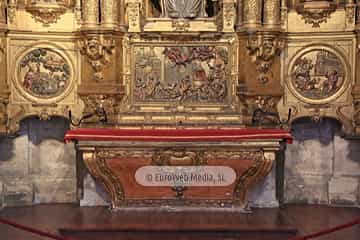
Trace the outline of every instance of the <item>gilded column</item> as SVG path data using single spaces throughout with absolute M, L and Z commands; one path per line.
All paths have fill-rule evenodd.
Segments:
M 264 4 L 263 23 L 266 28 L 278 28 L 280 24 L 280 0 L 264 0 Z
M 115 28 L 118 26 L 119 20 L 119 11 L 118 0 L 102 0 L 101 3 L 101 26 L 107 28 Z
M 99 1 L 97 0 L 83 0 L 83 27 L 86 28 L 93 28 L 98 26 L 99 22 Z
M 243 2 L 243 26 L 245 27 L 252 28 L 256 28 L 260 26 L 261 24 L 262 4 L 262 0 L 247 0 Z

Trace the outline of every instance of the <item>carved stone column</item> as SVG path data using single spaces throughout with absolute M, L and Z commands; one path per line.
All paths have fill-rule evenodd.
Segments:
M 119 16 L 119 9 L 118 2 L 120 1 L 114 0 L 102 0 L 101 3 L 101 26 L 107 28 L 115 28 L 118 26 Z
M 86 28 L 93 28 L 98 26 L 99 22 L 99 1 L 97 0 L 83 0 L 83 10 L 82 8 L 83 14 L 83 27 Z
M 266 28 L 270 28 L 274 29 L 279 28 L 280 22 L 280 0 L 264 0 L 264 4 L 263 23 Z
M 248 0 L 243 2 L 243 26 L 247 28 L 256 28 L 260 26 L 261 26 L 262 10 L 262 0 Z

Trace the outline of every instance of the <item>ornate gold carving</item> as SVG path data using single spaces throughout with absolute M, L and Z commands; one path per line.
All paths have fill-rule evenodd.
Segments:
M 16 4 L 16 0 L 9 0 L 8 6 L 7 7 L 7 11 L 8 21 L 9 23 L 13 23 L 15 22 L 17 6 Z
M 248 51 L 248 54 L 252 57 L 252 61 L 257 65 L 257 69 L 260 74 L 258 77 L 258 81 L 264 84 L 268 83 L 270 78 L 268 74 L 272 72 L 270 71 L 272 64 L 275 57 L 279 56 L 284 47 L 285 43 L 284 39 L 276 35 L 270 35 L 256 34 L 254 35 L 249 35 L 246 47 Z
M 265 153 L 261 152 L 261 154 L 252 154 L 252 160 L 254 160 L 254 164 L 243 174 L 239 178 L 234 190 L 235 205 L 236 204 L 244 209 L 248 209 L 247 202 L 247 193 L 250 188 L 257 182 L 261 179 L 265 177 L 271 170 L 275 159 L 274 154 Z
M 206 159 L 204 157 L 204 152 L 195 151 L 186 151 L 184 148 L 183 150 L 179 149 L 172 149 L 170 150 L 165 150 L 155 151 L 152 157 L 152 165 L 165 166 L 163 165 L 171 166 L 175 166 L 179 165 L 182 166 L 186 165 L 195 166 L 206 165 L 207 163 Z
M 239 94 L 240 100 L 245 106 L 244 113 L 247 117 L 243 119 L 246 124 L 261 126 L 262 125 L 270 125 L 277 126 L 281 124 L 280 116 L 276 107 L 281 97 L 277 96 L 250 96 L 242 94 Z
M 101 3 L 101 14 L 102 20 L 101 18 L 101 23 L 103 27 L 112 28 L 116 27 L 118 25 L 119 13 L 119 9 L 118 0 L 102 0 Z
M 225 32 L 234 32 L 235 29 L 234 29 L 236 17 L 236 9 L 234 0 L 224 0 L 223 3 L 222 13 L 223 15 L 223 20 L 222 18 L 223 24 L 222 23 L 223 28 L 222 31 Z
M 356 5 L 354 4 L 348 4 L 345 6 L 345 10 L 347 22 L 349 24 L 354 24 L 355 22 L 356 9 Z
M 280 21 L 280 0 L 264 0 L 264 7 L 263 22 L 266 28 L 274 28 L 279 27 Z
M 107 122 L 109 117 L 114 117 L 114 115 L 117 111 L 117 107 L 120 99 L 121 98 L 121 94 L 115 95 L 117 94 L 93 94 L 91 95 L 82 95 L 80 96 L 83 101 L 84 101 L 85 105 L 84 112 L 85 122 Z
M 60 18 L 60 16 L 64 14 L 67 10 L 73 3 L 74 2 L 70 0 L 58 1 L 51 1 L 41 0 L 37 1 L 27 0 L 26 7 L 25 6 L 26 11 L 27 11 L 32 14 L 32 17 L 37 21 L 41 22 L 45 26 L 49 26 L 49 25 L 57 22 Z
M 252 28 L 257 28 L 260 24 L 261 26 L 261 22 L 262 14 L 261 16 L 262 6 L 262 1 L 260 0 L 250 0 L 246 1 L 243 1 L 243 24 L 245 27 Z
M 189 31 L 190 25 L 189 20 L 185 19 L 176 19 L 172 20 L 172 25 L 171 25 L 173 29 L 173 31 L 182 32 L 184 32 Z
M 129 25 L 128 31 L 131 32 L 141 32 L 141 20 L 142 4 L 141 0 L 127 0 L 126 3 L 126 14 L 128 19 Z
M 102 35 L 98 36 L 92 36 L 84 38 L 79 41 L 80 52 L 87 57 L 88 62 L 90 63 L 95 73 L 94 72 L 94 80 L 99 81 L 103 80 L 103 69 L 111 63 L 110 58 L 114 51 L 115 45 L 115 41 L 111 38 L 107 38 Z
M 312 28 L 320 27 L 320 24 L 325 22 L 326 23 L 331 14 L 336 10 L 336 3 L 323 0 L 325 1 L 304 1 L 303 3 L 299 3 L 296 7 L 297 12 L 301 15 L 304 20 L 306 24 L 312 24 Z
M 92 176 L 99 180 L 105 187 L 107 191 L 111 197 L 112 208 L 115 208 L 117 206 L 121 206 L 123 202 L 124 198 L 124 194 L 122 185 L 118 178 L 114 174 L 107 164 L 106 159 L 98 156 L 93 152 L 83 152 L 83 158 L 84 162 L 87 168 L 90 172 Z
M 83 26 L 85 29 L 88 28 L 93 28 L 98 26 L 100 20 L 99 17 L 100 6 L 99 5 L 99 0 L 84 0 L 82 1 L 83 5 L 82 4 L 83 12 Z

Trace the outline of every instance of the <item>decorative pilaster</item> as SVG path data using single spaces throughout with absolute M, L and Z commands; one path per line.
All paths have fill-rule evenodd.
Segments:
M 129 27 L 128 28 L 128 32 L 141 32 L 141 16 L 142 2 L 139 0 L 126 0 L 126 13 L 128 20 Z
M 246 0 L 248 1 L 243 1 L 243 26 L 247 28 L 253 28 L 255 29 L 261 26 L 262 10 L 262 0 Z
M 346 3 L 345 7 L 346 19 L 346 28 L 350 30 L 351 29 L 353 29 L 355 25 L 356 9 L 356 5 L 354 4 L 354 0 L 347 0 Z
M 101 3 L 101 26 L 107 28 L 114 28 L 118 27 L 119 11 L 118 0 L 102 0 Z
M 234 29 L 236 18 L 236 11 L 235 4 L 234 0 L 223 0 L 223 27 L 222 31 L 225 32 L 234 32 L 235 29 Z
M 7 8 L 7 13 L 8 23 L 14 23 L 15 21 L 16 15 L 17 1 L 15 0 L 9 0 Z
M 281 0 L 281 26 L 283 30 L 286 30 L 287 29 L 288 13 L 288 9 L 286 0 Z
M 264 4 L 263 23 L 266 29 L 275 29 L 279 28 L 280 22 L 280 0 L 264 0 Z
M 83 0 L 83 10 L 82 8 L 83 14 L 83 28 L 94 28 L 98 26 L 99 24 L 99 1 L 97 0 Z
M 239 30 L 243 23 L 243 0 L 237 0 L 237 14 L 236 29 Z
M 2 29 L 6 28 L 6 4 L 5 0 L 0 0 L 0 28 Z

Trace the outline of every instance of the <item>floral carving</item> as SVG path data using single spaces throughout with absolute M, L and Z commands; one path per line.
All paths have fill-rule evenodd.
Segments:
M 115 41 L 112 39 L 106 39 L 102 36 L 95 36 L 79 41 L 80 48 L 80 52 L 87 57 L 88 62 L 90 63 L 94 71 L 94 78 L 98 81 L 103 80 L 103 74 L 102 72 L 105 67 L 110 64 L 110 58 L 114 51 L 115 45 Z
M 72 1 L 71 0 L 53 1 L 41 0 L 37 0 L 39 1 L 27 1 L 26 10 L 27 11 L 32 14 L 32 17 L 37 21 L 43 23 L 43 25 L 47 26 L 51 24 L 55 23 L 60 19 L 61 15 L 63 15 L 71 5 Z
M 297 11 L 302 17 L 304 20 L 306 24 L 312 24 L 312 27 L 320 27 L 320 24 L 325 22 L 326 23 L 331 14 L 336 10 L 336 4 L 329 1 L 306 1 L 297 5 L 296 7 Z

